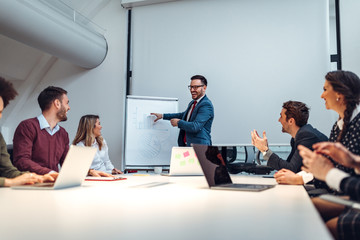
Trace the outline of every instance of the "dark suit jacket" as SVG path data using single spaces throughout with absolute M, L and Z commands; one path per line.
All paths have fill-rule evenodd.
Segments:
M 358 174 L 357 176 L 353 176 L 345 178 L 341 181 L 340 188 L 342 192 L 346 195 L 349 195 L 351 200 L 360 201 L 360 177 Z
M 338 223 L 338 234 L 340 239 L 360 239 L 360 211 L 350 208 L 345 208 L 344 212 L 339 216 Z M 341 191 L 346 195 L 349 195 L 351 200 L 360 201 L 360 176 L 351 176 L 353 177 L 348 177 L 342 180 L 340 186 Z
M 177 113 L 173 113 L 163 114 L 163 119 L 168 120 L 175 118 L 181 119 L 178 123 L 178 127 L 180 131 L 178 139 L 178 146 L 185 146 L 184 140 L 184 135 L 186 131 L 187 146 L 190 146 L 191 143 L 195 143 L 199 144 L 210 145 L 212 144 L 211 137 L 211 128 L 214 117 L 214 109 L 212 103 L 206 95 L 197 104 L 193 111 L 189 121 L 186 121 L 186 117 L 194 100 L 190 102 L 185 112 Z
M 286 160 L 281 159 L 277 154 L 271 152 L 271 154 L 266 164 L 277 170 L 279 170 L 283 168 L 288 169 L 296 173 L 301 170 L 302 163 L 302 159 L 297 148 L 299 145 L 303 145 L 311 149 L 313 144 L 318 142 L 327 141 L 328 139 L 326 136 L 316 129 L 311 126 L 310 124 L 306 124 L 299 129 L 295 137 L 291 139 L 291 148 L 292 146 L 291 152 Z M 267 153 L 264 157 L 266 160 L 266 156 L 270 153 Z

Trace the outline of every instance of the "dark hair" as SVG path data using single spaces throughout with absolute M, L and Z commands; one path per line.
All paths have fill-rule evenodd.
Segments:
M 14 88 L 12 83 L 8 81 L 1 77 L 0 78 L 0 96 L 3 100 L 4 104 L 4 109 L 9 103 L 9 101 L 14 99 L 18 93 L 17 92 Z
M 202 84 L 205 84 L 203 85 L 207 86 L 207 80 L 204 76 L 200 75 L 195 75 L 191 77 L 191 80 L 196 80 L 197 79 L 201 80 Z
M 326 74 L 325 78 L 330 84 L 335 92 L 342 94 L 344 97 L 344 101 L 346 105 L 346 108 L 344 112 L 344 125 L 336 141 L 341 141 L 346 132 L 351 117 L 354 110 L 360 101 L 360 80 L 358 76 L 350 71 L 345 71 L 339 70 L 337 71 L 333 71 Z
M 49 109 L 53 101 L 57 99 L 61 101 L 64 94 L 67 94 L 67 91 L 59 87 L 49 86 L 40 93 L 38 97 L 38 102 L 40 107 L 42 111 L 47 110 Z
M 286 120 L 289 120 L 290 118 L 294 118 L 295 121 L 297 126 L 301 127 L 307 124 L 307 123 L 309 116 L 309 108 L 304 103 L 296 101 L 286 101 L 288 102 L 284 102 L 282 107 L 285 109 Z

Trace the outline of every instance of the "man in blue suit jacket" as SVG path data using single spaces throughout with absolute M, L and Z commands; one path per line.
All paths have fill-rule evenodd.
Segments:
M 214 109 L 212 103 L 205 94 L 207 86 L 207 81 L 205 77 L 201 75 L 196 75 L 191 78 L 191 82 L 188 87 L 191 93 L 193 100 L 189 104 L 185 112 L 177 113 L 169 113 L 165 114 L 155 113 L 150 113 L 156 116 L 155 122 L 162 118 L 166 120 L 170 120 L 172 126 L 177 127 L 180 129 L 178 140 L 178 146 L 190 146 L 191 143 L 195 143 L 199 144 L 210 145 L 212 144 L 211 137 L 211 128 L 214 117 Z

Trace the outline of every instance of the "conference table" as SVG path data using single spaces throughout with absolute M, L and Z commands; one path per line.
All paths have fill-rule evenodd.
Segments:
M 209 189 L 204 176 L 188 177 L 171 177 L 153 174 L 125 174 L 126 180 L 114 181 L 84 181 L 83 186 L 57 190 L 18 190 L 7 188 L 0 188 L 0 204 L 1 208 L 0 239 L 49 239 L 53 240 L 64 239 L 102 239 L 106 240 L 117 239 L 167 239 L 262 239 L 283 239 L 300 240 L 319 239 L 324 240 L 332 238 L 303 187 L 304 186 L 276 185 L 274 188 L 259 192 L 252 192 Z M 240 183 L 255 183 L 276 184 L 274 179 L 257 176 L 231 175 L 233 182 Z

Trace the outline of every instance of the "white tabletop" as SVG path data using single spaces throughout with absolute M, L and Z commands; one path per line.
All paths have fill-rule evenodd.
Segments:
M 0 202 L 1 210 L 0 239 L 49 239 L 53 240 L 62 239 L 178 239 L 284 239 L 332 239 L 325 226 L 302 186 L 294 186 L 278 185 L 274 188 L 260 192 L 250 192 L 219 190 L 210 190 L 203 176 L 197 177 L 169 177 L 157 175 L 137 176 L 126 174 L 127 180 L 108 182 L 84 182 L 83 186 L 60 190 L 15 190 L 7 188 L 0 188 Z M 239 176 L 232 176 L 233 181 L 239 183 L 275 183 L 274 179 L 267 179 L 259 177 Z

